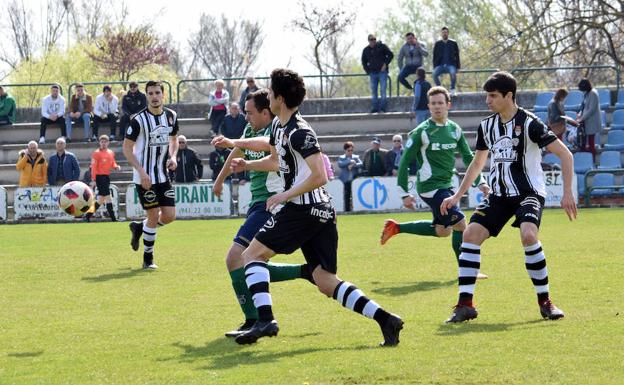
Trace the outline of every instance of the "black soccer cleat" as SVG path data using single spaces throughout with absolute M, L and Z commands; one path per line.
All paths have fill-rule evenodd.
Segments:
M 399 336 L 400 332 L 403 328 L 404 323 L 400 317 L 394 314 L 390 314 L 389 318 L 381 328 L 382 333 L 384 338 L 384 341 L 380 343 L 380 346 L 385 347 L 395 346 L 399 344 Z
M 132 221 L 134 222 L 130 222 L 129 226 L 131 233 L 132 234 L 130 243 L 133 250 L 137 251 L 139 247 L 139 241 L 142 235 L 143 231 L 143 223 L 141 222 L 136 222 Z
M 236 329 L 225 333 L 225 337 L 232 338 L 238 337 L 240 335 L 251 329 L 253 326 L 257 321 L 256 319 L 246 319 L 244 323 L 242 324 Z
M 560 309 L 555 306 L 550 300 L 548 300 L 541 304 L 540 305 L 540 311 L 541 315 L 544 319 L 555 320 L 562 318 L 565 316 L 564 312 Z
M 476 319 L 478 315 L 477 309 L 471 306 L 458 304 L 454 308 L 453 314 L 444 323 L 459 323 L 473 319 Z
M 236 343 L 243 345 L 244 344 L 251 344 L 255 343 L 258 339 L 267 336 L 272 337 L 277 335 L 279 331 L 279 327 L 277 321 L 272 320 L 270 321 L 257 321 L 253 327 L 241 334 L 235 338 Z

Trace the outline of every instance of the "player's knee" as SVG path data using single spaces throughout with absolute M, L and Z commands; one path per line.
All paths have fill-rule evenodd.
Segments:
M 487 238 L 479 229 L 471 226 L 468 226 L 463 233 L 463 242 L 479 245 Z
M 448 237 L 451 233 L 453 228 L 449 227 L 436 226 L 436 235 L 439 237 Z
M 532 229 L 526 229 L 521 232 L 521 239 L 522 243 L 524 246 L 528 246 L 536 244 L 538 240 L 537 232 Z

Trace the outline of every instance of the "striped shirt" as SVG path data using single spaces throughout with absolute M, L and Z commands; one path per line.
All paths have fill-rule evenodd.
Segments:
M 135 142 L 133 153 L 143 168 L 150 177 L 152 184 L 163 183 L 168 181 L 168 174 L 166 171 L 166 163 L 169 157 L 169 141 L 171 136 L 175 137 L 178 132 L 178 124 L 176 112 L 164 107 L 163 113 L 159 115 L 154 115 L 146 108 L 134 115 L 128 128 L 126 133 L 125 138 Z M 137 184 L 141 184 L 139 172 L 135 169 L 133 172 L 133 182 Z
M 277 117 L 274 119 L 270 139 L 271 146 L 275 146 L 279 161 L 279 168 L 280 174 L 284 183 L 284 190 L 287 190 L 304 182 L 311 174 L 311 170 L 308 166 L 305 160 L 307 157 L 320 152 L 320 149 L 315 132 L 311 128 L 298 112 L 295 112 L 283 127 Z M 312 204 L 324 202 L 330 202 L 330 197 L 323 187 L 319 187 L 315 189 L 298 196 L 291 198 L 289 202 L 302 205 L 307 204 Z
M 509 122 L 502 122 L 499 114 L 494 114 L 481 121 L 478 131 L 476 150 L 489 150 L 491 154 L 489 183 L 494 195 L 510 197 L 531 194 L 536 194 L 545 197 L 546 192 L 541 165 L 541 149 L 558 139 L 553 132 L 533 114 L 519 107 L 516 114 Z

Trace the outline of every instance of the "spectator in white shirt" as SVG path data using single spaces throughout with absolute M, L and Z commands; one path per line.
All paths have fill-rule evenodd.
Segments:
M 103 86 L 103 93 L 97 96 L 94 109 L 94 121 L 92 141 L 96 141 L 99 133 L 99 124 L 106 123 L 110 124 L 110 140 L 114 140 L 115 136 L 118 116 L 118 98 L 112 94 L 112 88 L 108 85 Z

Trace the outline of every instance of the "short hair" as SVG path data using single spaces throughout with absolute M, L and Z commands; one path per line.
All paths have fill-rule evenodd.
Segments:
M 273 93 L 276 98 L 280 96 L 283 98 L 287 108 L 291 109 L 301 105 L 306 94 L 306 88 L 302 77 L 295 71 L 283 68 L 273 69 L 270 76 L 271 82 L 270 86 Z
M 557 102 L 558 102 L 565 98 L 569 94 L 567 90 L 563 88 L 559 88 L 554 95 L 553 99 Z
M 395 134 L 392 138 L 393 141 L 398 140 L 400 140 L 402 142 L 403 139 L 401 135 L 399 134 Z
M 413 32 L 407 32 L 405 35 L 405 37 L 415 36 Z
M 112 92 L 112 89 L 110 85 L 104 85 L 103 88 L 103 92 L 110 91 Z
M 55 142 L 56 143 L 60 142 L 65 143 L 66 143 L 65 137 L 64 139 L 61 135 L 61 137 L 57 138 Z
M 416 71 L 417 78 L 420 80 L 424 80 L 426 76 L 426 72 L 424 68 L 425 67 L 419 67 Z
M 162 82 L 158 80 L 149 80 L 146 84 L 145 89 L 146 93 L 149 87 L 157 86 L 160 87 L 162 93 L 163 92 L 164 94 L 164 87 Z
M 511 91 L 512 94 L 512 100 L 515 101 L 516 92 L 517 88 L 517 84 L 516 80 L 513 75 L 507 72 L 503 71 L 499 71 L 492 74 L 486 81 L 483 86 L 484 91 L 489 92 L 500 92 L 504 96 Z
M 105 134 L 103 134 L 99 136 L 98 140 L 105 140 L 110 141 L 109 136 Z
M 246 78 L 246 82 L 255 82 L 255 78 L 252 76 L 247 76 Z
M 269 91 L 266 89 L 260 89 L 250 93 L 246 97 L 246 101 L 252 100 L 255 107 L 258 112 L 262 112 L 263 110 L 267 109 L 272 117 L 273 115 L 270 109 L 270 102 L 268 96 Z
M 78 83 L 74 86 L 77 88 L 84 88 L 84 84 L 82 83 Z
M 38 148 L 38 143 L 36 141 L 32 140 L 30 142 L 29 140 L 27 147 L 31 147 L 33 144 L 35 148 Z
M 57 84 L 52 84 L 50 88 L 53 89 L 60 89 L 60 86 Z
M 376 36 L 373 34 L 369 34 L 368 36 L 368 40 L 375 39 L 376 39 Z
M 185 135 L 178 135 L 177 137 L 178 141 L 181 140 L 182 140 L 186 141 L 187 139 Z
M 220 84 L 224 86 L 225 86 L 225 83 L 223 79 L 218 79 L 214 81 L 215 85 Z
M 130 87 L 134 87 L 138 86 L 138 83 L 135 81 L 130 81 L 128 85 Z
M 346 150 L 350 148 L 354 148 L 354 143 L 351 141 L 346 141 L 343 145 L 343 150 Z
M 445 97 L 447 103 L 451 101 L 451 97 L 449 91 L 445 88 L 441 86 L 435 86 L 430 89 L 427 93 L 428 101 L 431 97 L 431 96 L 439 94 L 443 94 Z
M 586 92 L 590 91 L 593 87 L 593 86 L 589 79 L 585 78 L 583 78 L 579 81 L 578 86 L 579 90 L 585 92 Z
M 240 108 L 240 104 L 239 106 L 238 102 L 231 102 L 230 104 L 230 108 L 233 107 Z
M 447 26 L 443 26 L 441 29 L 442 32 L 444 30 L 449 31 L 449 28 Z

